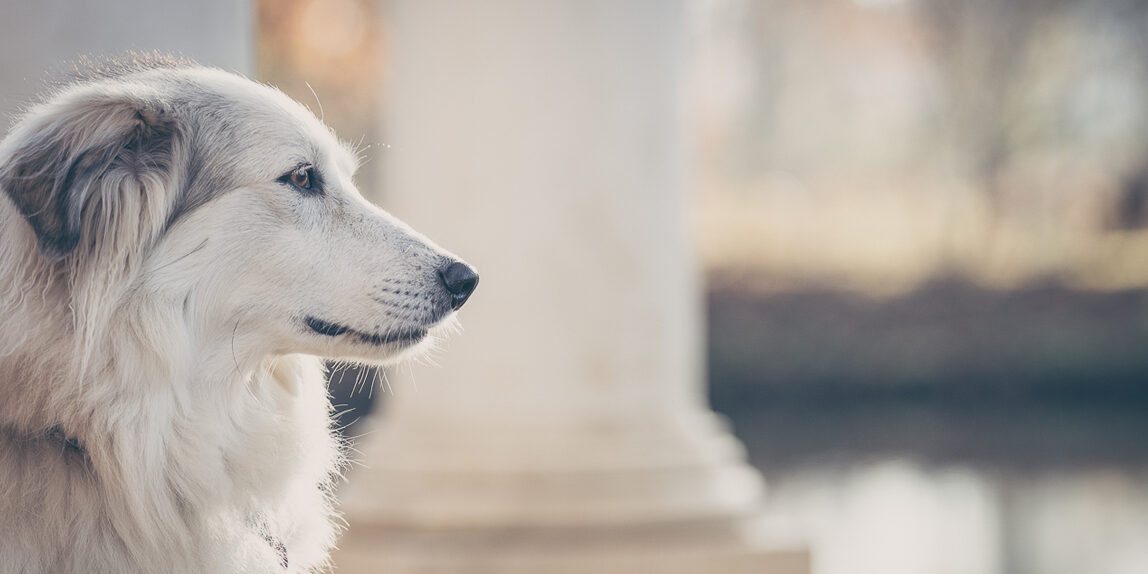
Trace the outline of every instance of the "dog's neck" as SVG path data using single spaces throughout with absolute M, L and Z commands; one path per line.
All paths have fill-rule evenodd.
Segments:
M 259 516 L 257 533 L 286 561 L 285 544 L 278 538 L 282 509 L 275 506 L 301 471 L 291 466 L 304 457 L 290 451 L 315 446 L 314 430 L 326 432 L 328 408 L 320 361 L 313 357 L 259 355 L 245 348 L 241 335 L 196 333 L 186 325 L 159 325 L 160 332 L 190 333 L 194 336 L 171 341 L 132 331 L 130 324 L 157 325 L 158 319 L 138 317 L 148 309 L 118 314 L 102 344 L 92 350 L 87 373 L 74 379 L 64 374 L 74 367 L 69 350 L 57 350 L 44 357 L 0 356 L 0 387 L 9 392 L 8 407 L 0 406 L 0 427 L 12 427 L 3 433 L 12 440 L 41 442 L 40 456 L 61 456 L 71 464 L 81 464 L 123 496 L 109 501 L 108 515 L 129 546 L 139 553 L 156 553 L 161 546 L 193 548 L 196 525 L 212 518 L 192 511 L 207 509 L 233 516 L 232 520 L 250 531 L 251 516 Z M 318 445 L 331 451 L 323 466 L 307 465 L 311 485 L 326 482 L 325 472 L 338 456 L 332 442 Z M 54 372 L 56 381 L 33 391 L 34 381 L 21 381 L 37 370 Z M 46 322 L 25 336 L 48 338 Z M 27 367 L 32 361 L 54 362 L 54 368 Z M 68 349 L 66 338 L 56 339 L 57 348 Z

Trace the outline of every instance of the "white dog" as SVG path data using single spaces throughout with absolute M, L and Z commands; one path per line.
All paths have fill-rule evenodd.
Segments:
M 330 489 L 342 462 L 340 444 L 333 434 L 320 356 L 384 362 L 426 346 L 475 289 L 476 271 L 362 198 L 352 182 L 357 160 L 312 113 L 276 90 L 216 69 L 154 61 L 105 68 L 60 89 L 18 122 L 0 146 L 0 573 L 310 572 L 324 569 L 337 533 Z

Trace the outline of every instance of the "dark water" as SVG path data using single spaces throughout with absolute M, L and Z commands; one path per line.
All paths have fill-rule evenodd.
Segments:
M 897 402 L 828 407 L 792 404 L 729 412 L 736 432 L 746 445 L 751 462 L 766 476 L 769 511 L 803 533 L 812 546 L 816 574 L 915 574 L 924 573 L 1015 574 L 1148 573 L 1148 455 L 1144 447 L 1148 431 L 1148 419 L 1141 405 L 1075 408 L 1065 406 L 959 407 Z
M 1089 294 L 1048 287 L 1013 293 L 988 293 L 957 285 L 939 285 L 897 301 L 876 302 L 823 293 L 766 298 L 717 292 L 710 299 L 710 392 L 715 409 L 728 415 L 751 460 L 766 475 L 769 511 L 804 534 L 811 545 L 817 574 L 1148 574 L 1148 330 L 1142 293 Z

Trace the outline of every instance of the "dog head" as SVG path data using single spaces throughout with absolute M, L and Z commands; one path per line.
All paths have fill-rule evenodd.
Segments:
M 227 337 L 255 353 L 303 353 L 383 362 L 421 345 L 465 303 L 479 280 L 474 269 L 363 198 L 352 182 L 358 160 L 312 113 L 277 90 L 219 70 L 190 66 L 156 65 L 124 70 L 74 83 L 31 111 L 0 145 L 0 190 L 27 222 L 45 266 L 64 276 L 79 332 L 92 336 L 102 321 L 141 307 L 165 309 L 190 324 L 195 337 Z

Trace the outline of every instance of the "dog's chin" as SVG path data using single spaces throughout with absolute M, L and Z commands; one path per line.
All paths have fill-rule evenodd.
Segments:
M 441 323 L 429 326 L 413 326 L 390 329 L 384 332 L 372 332 L 355 329 L 339 323 L 308 316 L 302 321 L 311 335 L 326 339 L 328 351 L 324 354 L 333 359 L 349 359 L 383 365 L 393 363 L 420 353 L 432 347 L 436 331 L 441 330 Z

